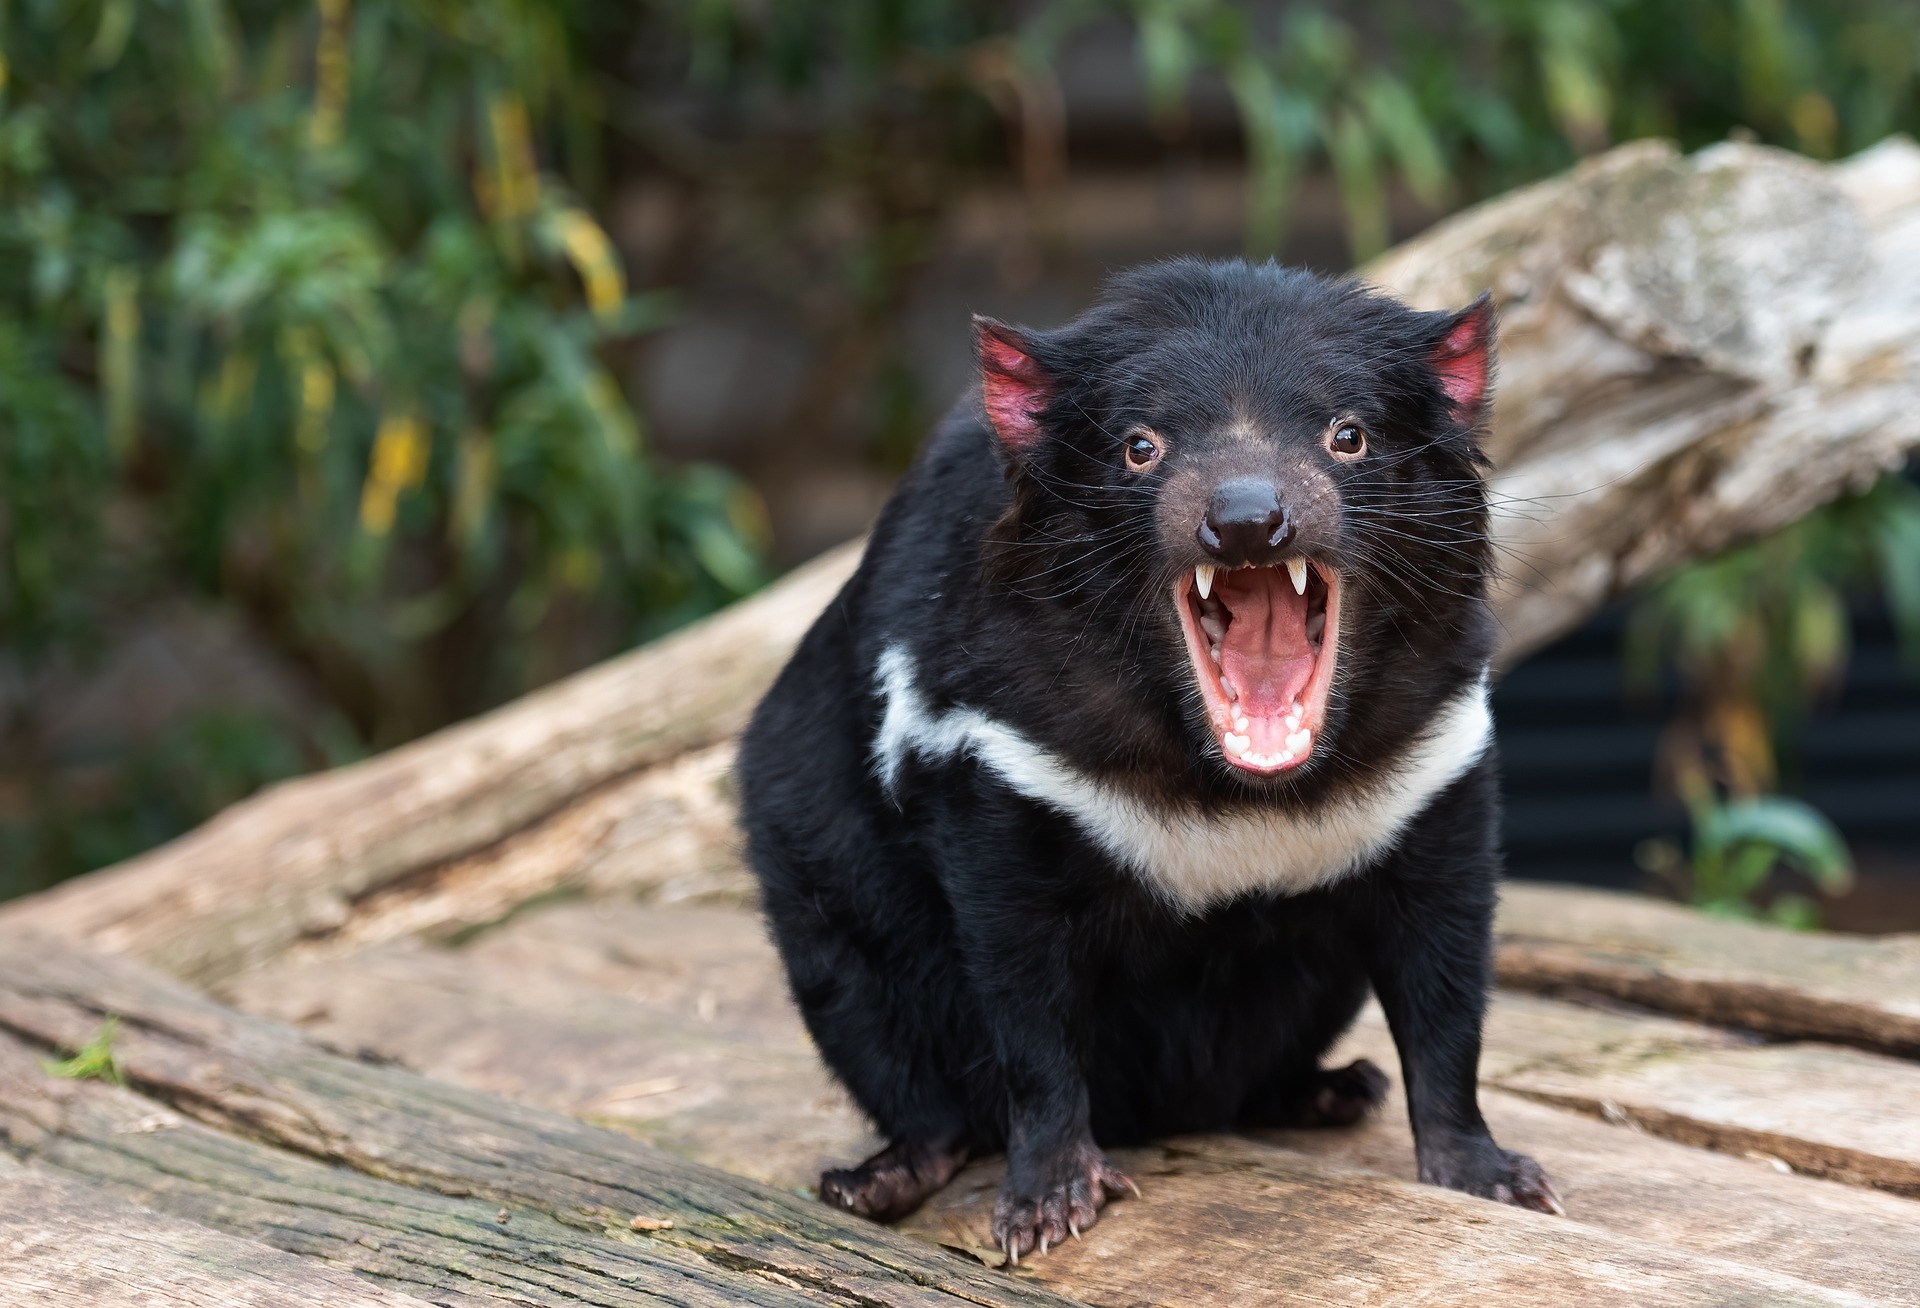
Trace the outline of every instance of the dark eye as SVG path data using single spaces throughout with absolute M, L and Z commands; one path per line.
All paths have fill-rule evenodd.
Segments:
M 1355 422 L 1343 420 L 1334 425 L 1327 439 L 1327 447 L 1336 458 L 1350 459 L 1357 458 L 1366 452 L 1367 436 L 1365 429 Z
M 1144 471 L 1155 465 L 1162 458 L 1163 446 L 1159 437 L 1150 431 L 1136 430 L 1128 439 L 1126 446 L 1126 463 L 1132 471 Z

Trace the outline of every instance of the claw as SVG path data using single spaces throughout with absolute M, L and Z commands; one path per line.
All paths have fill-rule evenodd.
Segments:
M 1019 1266 L 1019 1256 L 1016 1238 L 1010 1233 L 1007 1238 L 1005 1245 L 1011 1265 L 1015 1267 Z
M 1566 1218 L 1567 1214 L 1562 1202 L 1550 1180 L 1542 1178 L 1541 1196 L 1547 1204 L 1554 1215 Z
M 1081 1239 L 1081 1232 L 1078 1223 L 1070 1217 L 1068 1221 L 1068 1226 L 1071 1236 L 1076 1240 Z
M 1130 1176 L 1122 1175 L 1120 1179 L 1127 1189 L 1131 1191 L 1133 1195 L 1136 1199 L 1143 1199 L 1143 1196 L 1138 1186 Z
M 1044 1232 L 1040 1235 L 1039 1246 L 1039 1252 L 1043 1257 L 1049 1252 L 1049 1242 L 1046 1234 Z

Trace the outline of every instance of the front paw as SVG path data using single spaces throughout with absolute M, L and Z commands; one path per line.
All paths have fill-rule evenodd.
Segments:
M 1565 1210 L 1551 1181 L 1532 1158 L 1499 1148 L 1491 1139 L 1485 1136 L 1423 1147 L 1419 1151 L 1419 1174 L 1423 1181 L 1540 1212 L 1565 1216 Z
M 1061 1150 L 1035 1167 L 1011 1169 L 997 1197 L 992 1218 L 992 1238 L 1015 1265 L 1022 1255 L 1036 1248 L 1042 1252 L 1092 1226 L 1108 1200 L 1129 1192 L 1139 1197 L 1138 1185 L 1112 1164 L 1094 1144 L 1087 1142 Z

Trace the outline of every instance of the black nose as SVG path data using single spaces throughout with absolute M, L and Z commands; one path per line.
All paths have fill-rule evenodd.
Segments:
M 1295 534 L 1293 525 L 1273 483 L 1257 477 L 1240 477 L 1223 482 L 1216 488 L 1196 535 L 1201 548 L 1228 567 L 1267 565 L 1278 561 Z

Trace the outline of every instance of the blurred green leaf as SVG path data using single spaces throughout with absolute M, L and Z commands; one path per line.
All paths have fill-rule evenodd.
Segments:
M 153 610 L 184 599 L 241 614 L 253 640 L 308 678 L 302 715 L 191 716 L 162 733 L 173 770 L 151 766 L 152 738 L 114 741 L 110 754 L 41 759 L 32 699 L 0 725 L 0 893 L 132 854 L 271 780 L 471 714 L 670 621 L 684 621 L 760 581 L 759 540 L 742 535 L 723 495 L 700 493 L 646 447 L 634 400 L 622 385 L 625 342 L 667 320 L 670 295 L 634 286 L 597 208 L 565 179 L 591 175 L 600 34 L 668 20 L 573 0 L 550 6 L 511 0 L 168 0 L 32 0 L 0 10 L 0 658 L 7 678 L 84 665 Z
M 1844 893 L 1852 885 L 1852 861 L 1844 840 L 1830 820 L 1809 805 L 1785 796 L 1766 796 L 1714 805 L 1698 816 L 1694 831 L 1695 872 L 1708 882 L 1710 896 L 1742 901 L 1761 881 L 1776 861 L 1783 861 L 1802 873 L 1828 894 Z

